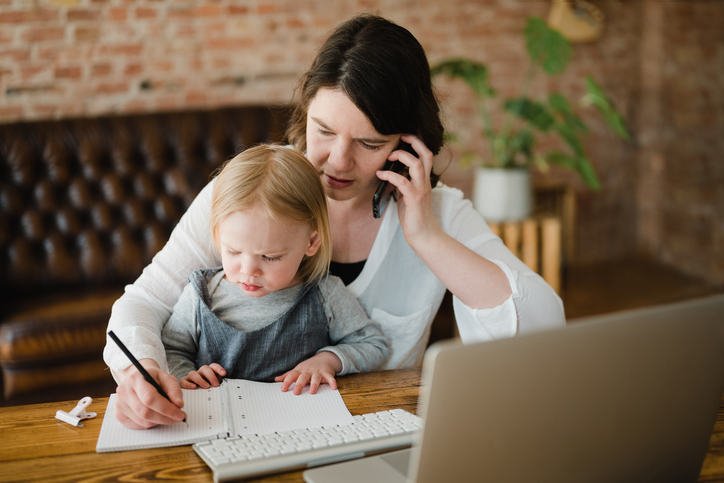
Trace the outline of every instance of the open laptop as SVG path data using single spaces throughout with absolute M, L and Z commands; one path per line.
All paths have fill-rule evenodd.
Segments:
M 692 482 L 697 480 L 724 390 L 724 295 L 583 319 L 558 330 L 523 335 L 508 339 L 463 346 L 450 341 L 435 344 L 426 352 L 418 413 L 426 422 L 412 448 L 304 471 L 304 478 L 307 483 L 406 482 L 606 482 Z

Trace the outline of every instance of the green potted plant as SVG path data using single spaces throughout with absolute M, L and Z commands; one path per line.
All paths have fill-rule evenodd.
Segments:
M 460 58 L 445 60 L 433 66 L 430 71 L 433 77 L 443 75 L 453 79 L 461 79 L 473 90 L 483 127 L 482 132 L 488 143 L 488 153 L 465 152 L 460 159 L 462 165 L 475 165 L 479 168 L 476 178 L 474 193 L 476 207 L 490 222 L 528 217 L 532 209 L 531 194 L 530 167 L 535 166 L 545 173 L 550 165 L 557 165 L 577 172 L 585 184 L 595 191 L 600 190 L 600 182 L 579 138 L 588 132 L 586 125 L 576 113 L 577 109 L 594 106 L 603 117 L 607 126 L 622 139 L 629 140 L 629 134 L 621 116 L 600 86 L 590 77 L 584 78 L 586 93 L 575 103 L 571 103 L 562 93 L 550 92 L 546 99 L 538 100 L 530 96 L 530 86 L 535 76 L 542 71 L 551 76 L 565 72 L 573 51 L 569 41 L 539 18 L 532 17 L 527 20 L 524 35 L 530 63 L 517 96 L 502 100 L 504 117 L 498 125 L 493 124 L 489 102 L 497 95 L 489 82 L 489 70 L 484 64 L 468 59 Z M 542 151 L 535 148 L 538 136 L 557 136 L 566 148 Z M 515 194 L 504 194 L 505 199 L 498 201 L 490 199 L 493 193 L 517 183 L 522 185 L 522 192 Z M 500 208 L 506 212 L 497 213 Z

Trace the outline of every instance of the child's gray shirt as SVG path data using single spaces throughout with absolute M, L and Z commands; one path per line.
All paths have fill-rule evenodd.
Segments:
M 388 342 L 377 324 L 368 317 L 360 303 L 337 276 L 328 276 L 319 283 L 331 344 L 319 350 L 332 352 L 340 358 L 343 368 L 337 375 L 371 371 L 380 367 L 388 356 Z M 224 271 L 220 270 L 211 280 L 208 286 L 211 310 L 224 322 L 235 329 L 248 332 L 258 330 L 277 320 L 293 303 L 302 287 L 302 283 L 258 298 L 249 297 L 238 287 L 224 278 Z M 196 307 L 199 302 L 198 295 L 191 284 L 187 284 L 162 332 L 162 337 L 170 373 L 179 379 L 187 376 L 189 372 L 197 369 L 196 361 L 200 331 L 196 318 Z

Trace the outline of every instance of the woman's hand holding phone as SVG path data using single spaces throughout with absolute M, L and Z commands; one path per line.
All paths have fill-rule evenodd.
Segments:
M 432 213 L 432 189 L 430 179 L 433 161 L 433 154 L 418 137 L 411 135 L 401 135 L 401 141 L 409 144 L 416 155 L 397 149 L 391 153 L 387 160 L 400 162 L 406 166 L 408 177 L 389 171 L 380 170 L 376 173 L 380 179 L 394 185 L 397 191 L 398 215 L 406 240 L 414 250 L 417 244 L 431 241 L 441 230 Z

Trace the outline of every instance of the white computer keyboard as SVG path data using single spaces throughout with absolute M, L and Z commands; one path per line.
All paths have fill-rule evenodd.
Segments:
M 353 417 L 354 424 L 289 431 L 263 435 L 232 436 L 228 438 L 193 444 L 193 448 L 212 470 L 215 483 L 321 465 L 362 457 L 367 453 L 401 448 L 411 445 L 413 436 L 421 427 L 422 419 L 402 409 L 395 409 Z

